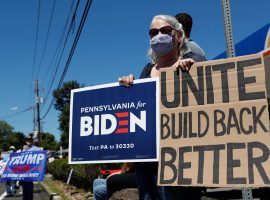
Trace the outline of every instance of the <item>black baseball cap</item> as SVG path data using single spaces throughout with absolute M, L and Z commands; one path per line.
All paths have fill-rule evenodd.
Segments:
M 29 140 L 28 141 L 30 140 L 33 141 L 33 139 L 30 135 L 26 137 L 25 140 Z

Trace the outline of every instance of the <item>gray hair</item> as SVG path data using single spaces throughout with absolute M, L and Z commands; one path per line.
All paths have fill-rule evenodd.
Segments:
M 152 20 L 151 25 L 150 23 L 150 28 L 155 20 L 160 19 L 167 22 L 168 23 L 172 26 L 172 28 L 181 33 L 182 37 L 181 38 L 181 42 L 179 46 L 179 56 L 181 57 L 188 52 L 189 52 L 189 50 L 186 45 L 184 41 L 185 41 L 185 35 L 184 31 L 182 27 L 182 24 L 179 23 L 175 17 L 168 15 L 156 15 Z M 151 60 L 152 64 L 156 64 L 158 62 L 158 58 L 159 58 L 157 54 L 150 48 L 149 47 L 148 54 L 148 55 Z

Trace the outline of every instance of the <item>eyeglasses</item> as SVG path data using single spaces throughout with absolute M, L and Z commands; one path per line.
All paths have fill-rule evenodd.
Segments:
M 159 34 L 159 32 L 163 34 L 171 34 L 172 32 L 172 30 L 175 30 L 170 26 L 164 26 L 159 29 L 155 29 L 157 28 L 151 29 L 149 30 L 149 34 L 151 38 Z

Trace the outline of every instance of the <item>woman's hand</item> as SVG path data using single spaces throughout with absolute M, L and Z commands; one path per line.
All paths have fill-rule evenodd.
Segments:
M 191 67 L 195 62 L 194 60 L 190 58 L 185 59 L 181 59 L 181 57 L 178 61 L 178 66 L 181 70 L 188 71 L 189 71 Z
M 118 78 L 118 82 L 123 85 L 127 87 L 131 87 L 129 86 L 132 85 L 135 78 L 134 75 L 130 74 L 129 76 L 125 76 L 121 77 Z

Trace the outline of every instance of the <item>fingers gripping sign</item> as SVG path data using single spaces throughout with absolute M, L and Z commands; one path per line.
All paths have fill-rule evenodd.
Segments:
M 181 59 L 181 57 L 178 61 L 178 66 L 181 70 L 185 71 L 189 71 L 191 67 L 195 62 L 194 60 L 190 58 L 185 59 Z
M 118 80 L 119 83 L 127 87 L 130 87 L 133 83 L 134 79 L 135 79 L 133 74 L 129 74 L 131 75 L 119 77 Z

